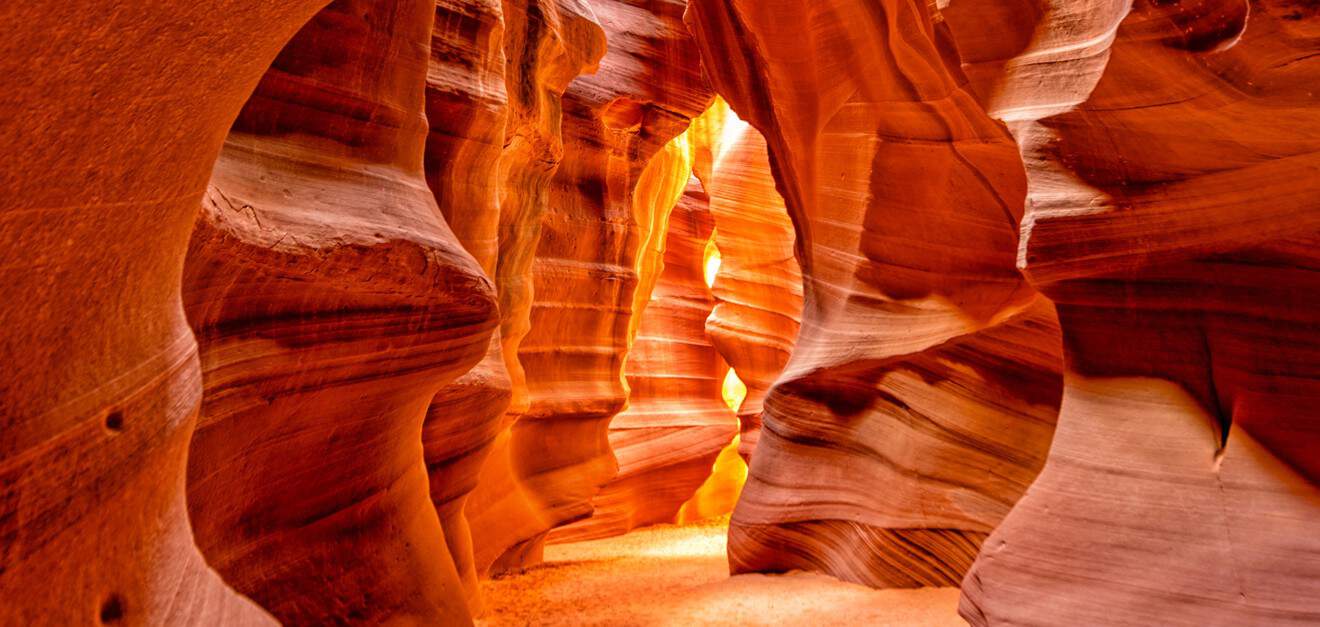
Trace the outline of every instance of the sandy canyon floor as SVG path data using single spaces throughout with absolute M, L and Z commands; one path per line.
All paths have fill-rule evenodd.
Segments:
M 525 572 L 484 583 L 487 610 L 477 624 L 487 627 L 522 625 L 606 625 L 651 626 L 732 625 L 850 625 L 965 626 L 956 613 L 958 589 L 876 590 L 816 574 L 756 575 L 728 576 L 725 554 L 726 520 L 695 525 L 648 527 L 620 537 L 547 547 L 545 563 Z

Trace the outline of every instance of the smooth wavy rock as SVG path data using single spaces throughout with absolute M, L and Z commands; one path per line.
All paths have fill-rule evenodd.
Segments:
M 445 219 L 464 248 L 472 254 L 488 277 L 496 277 L 499 259 L 500 193 L 503 180 L 500 170 L 509 106 L 505 77 L 506 65 L 503 12 L 499 0 L 437 0 L 426 86 L 426 112 L 430 130 L 426 143 L 425 164 L 427 182 Z M 423 429 L 423 441 L 431 493 L 445 535 L 447 547 L 462 582 L 470 609 L 475 614 L 481 607 L 471 530 L 464 510 L 468 494 L 476 487 L 482 466 L 500 430 L 513 390 L 501 346 L 500 334 L 493 334 L 485 355 L 477 365 L 441 390 L 432 400 Z
M 622 369 L 629 343 L 638 279 L 649 241 L 662 236 L 666 216 L 681 193 L 691 169 L 690 159 L 676 159 L 661 149 L 707 108 L 713 96 L 701 72 L 699 59 L 681 19 L 684 2 L 669 0 L 641 6 L 614 0 L 599 0 L 589 3 L 610 44 L 596 74 L 577 78 L 565 93 L 563 125 L 564 157 L 550 184 L 533 270 L 535 299 L 531 306 L 530 325 L 517 353 L 526 380 L 528 407 L 512 426 L 507 454 L 521 490 L 520 501 L 504 511 L 494 538 L 476 540 L 496 555 L 490 569 L 497 572 L 539 562 L 540 549 L 549 528 L 591 515 L 591 498 L 618 470 L 607 440 L 608 420 L 625 406 L 626 394 Z M 670 166 L 651 166 L 657 154 Z
M 709 477 L 717 456 L 737 434 L 736 417 L 722 399 L 722 385 L 728 367 L 707 336 L 704 324 L 715 303 L 704 276 L 707 247 L 714 227 L 706 193 L 697 179 L 690 179 L 683 197 L 669 216 L 663 270 L 640 317 L 640 325 L 625 366 L 629 391 L 629 407 L 611 420 L 607 437 L 620 467 L 617 476 L 602 488 L 593 500 L 594 513 L 590 518 L 551 531 L 550 541 L 573 541 L 619 535 L 641 526 L 674 521 L 680 508 Z
M 0 102 L 0 188 L 6 200 L 0 208 L 0 283 L 7 293 L 0 317 L 0 547 L 0 624 L 273 624 L 271 617 L 232 591 L 203 561 L 193 541 L 185 505 L 185 461 L 202 389 L 195 342 L 180 305 L 179 290 L 187 242 L 212 167 L 230 125 L 272 58 L 321 3 L 314 0 L 168 3 L 136 8 L 83 0 L 0 3 L 0 68 L 6 84 Z
M 1052 307 L 1027 286 L 1014 266 L 1026 183 L 1016 145 L 1003 125 L 989 118 L 968 89 L 946 29 L 923 0 L 793 2 L 788 0 L 693 0 L 688 18 L 719 91 L 767 140 L 776 181 L 795 224 L 806 295 L 802 326 L 789 362 L 765 400 L 762 428 L 745 489 L 731 523 L 729 549 L 734 572 L 813 569 L 874 586 L 956 585 L 977 548 L 1036 476 L 1049 446 L 1061 388 L 1057 322 Z
M 482 359 L 498 321 L 492 285 L 444 222 L 422 172 L 426 139 L 425 90 L 435 2 L 431 0 L 341 0 L 324 9 L 297 34 L 272 65 L 235 124 L 216 165 L 190 247 L 183 282 L 184 303 L 200 344 L 206 396 L 189 458 L 188 501 L 199 547 L 225 579 L 288 624 L 413 621 L 433 624 L 466 622 L 467 608 L 430 496 L 421 438 L 426 408 L 441 387 Z
M 474 490 L 468 497 L 464 513 L 472 533 L 474 568 L 479 577 L 503 569 L 498 562 L 512 546 L 543 531 L 533 500 L 523 485 L 511 445 L 513 421 L 528 409 L 526 376 L 518 357 L 518 349 L 529 328 L 533 297 L 532 266 L 541 231 L 540 223 L 548 201 L 549 184 L 563 157 L 561 99 L 570 82 L 582 72 L 593 72 L 605 50 L 604 34 L 589 6 L 577 0 L 510 0 L 503 2 L 505 70 L 507 105 L 504 146 L 499 161 L 498 261 L 495 274 L 501 309 L 500 349 L 510 381 L 510 401 Z
M 1063 59 L 1036 72 L 1049 76 L 1087 66 L 1093 90 L 1083 104 L 1067 91 L 1039 122 L 1027 115 L 1029 101 L 1002 100 L 1005 117 L 1013 117 L 1032 185 L 1019 262 L 1030 279 L 1058 305 L 1068 363 L 1058 432 L 1044 472 L 988 541 L 964 583 L 962 616 L 978 624 L 1315 624 L 1320 616 L 1320 437 L 1314 409 L 1320 397 L 1320 149 L 1320 113 L 1314 88 L 1320 84 L 1320 13 L 1312 2 L 1274 1 L 1140 2 L 1090 12 L 1111 35 L 1068 46 L 1071 22 L 1059 22 L 1060 12 L 1044 12 L 1034 30 L 1061 34 L 1007 60 L 995 91 L 1011 95 L 1031 91 L 1032 74 L 1018 72 L 1024 58 Z M 1107 65 L 1065 60 L 1093 43 L 1112 44 Z M 967 28 L 999 30 L 994 23 L 966 24 Z
M 710 176 L 711 206 L 716 225 L 715 241 L 722 260 L 712 288 L 716 303 L 705 327 L 718 350 L 748 389 L 737 411 L 740 424 L 740 453 L 749 460 L 760 434 L 764 398 L 787 364 L 800 328 L 803 304 L 802 272 L 795 256 L 796 237 L 785 204 L 775 186 L 764 138 L 755 129 L 746 128 L 722 146 Z

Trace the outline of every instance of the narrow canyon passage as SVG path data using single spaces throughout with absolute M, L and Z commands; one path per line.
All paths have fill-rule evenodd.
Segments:
M 0 383 L 0 627 L 11 625 L 1081 625 L 1316 625 L 1320 616 L 1320 6 L 1313 0 L 24 0 L 0 6 Z

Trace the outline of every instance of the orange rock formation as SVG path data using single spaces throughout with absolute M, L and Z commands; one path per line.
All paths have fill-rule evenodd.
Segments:
M 712 287 L 717 303 L 706 325 L 713 342 L 748 390 L 737 410 L 740 423 L 740 451 L 748 460 L 759 438 L 764 397 L 787 363 L 800 327 L 803 302 L 802 274 L 794 253 L 796 240 L 790 218 L 772 177 L 765 140 L 756 129 L 741 128 L 731 122 L 727 145 L 722 145 L 710 177 L 711 204 L 716 226 L 715 241 L 722 259 Z
M 287 623 L 437 621 L 467 612 L 432 503 L 420 438 L 427 405 L 440 387 L 474 365 L 485 352 L 497 317 L 491 285 L 443 221 L 423 176 L 425 82 L 434 5 L 431 0 L 334 2 L 302 28 L 271 66 L 235 123 L 215 168 L 192 239 L 183 280 L 184 304 L 201 346 L 205 397 L 189 460 L 189 507 L 199 547 L 226 580 Z
M 685 186 L 691 166 L 674 165 L 665 145 L 707 108 L 713 96 L 702 76 L 696 52 L 681 20 L 684 2 L 668 0 L 640 7 L 626 2 L 603 0 L 590 5 L 612 45 L 596 73 L 576 79 L 565 93 L 563 127 L 564 157 L 549 186 L 534 264 L 530 324 L 517 351 L 527 390 L 527 405 L 511 428 L 504 457 L 520 490 L 514 494 L 499 482 L 482 482 L 473 498 L 488 510 L 489 524 L 473 527 L 480 570 L 499 572 L 537 562 L 546 534 L 552 527 L 590 516 L 594 494 L 618 472 L 607 438 L 608 422 L 626 403 L 623 362 L 631 340 L 638 285 L 643 266 L 649 241 L 662 236 L 668 212 Z
M 426 179 L 445 218 L 464 248 L 471 252 L 487 277 L 496 277 L 499 258 L 501 163 L 509 108 L 502 6 L 497 0 L 439 0 L 436 5 L 427 77 L 426 114 L 430 127 L 425 156 Z M 480 605 L 473 545 L 465 508 L 468 494 L 475 488 L 483 465 L 500 428 L 511 397 L 511 383 L 498 332 L 491 337 L 485 356 L 478 364 L 440 391 L 432 400 L 424 426 L 423 441 L 431 493 L 445 536 L 447 548 L 463 585 L 470 610 L 476 611 Z
M 566 0 L 510 0 L 503 2 L 505 67 L 504 78 L 508 107 L 498 173 L 498 257 L 495 272 L 501 312 L 500 349 L 510 380 L 510 399 L 488 457 L 479 474 L 477 484 L 464 506 L 464 516 L 473 536 L 472 574 L 483 576 L 509 547 L 543 531 L 518 467 L 512 444 L 512 422 L 528 408 L 527 378 L 518 356 L 519 347 L 529 328 L 533 297 L 532 268 L 548 197 L 549 184 L 563 157 L 561 96 L 571 81 L 583 71 L 593 71 L 604 51 L 604 34 L 587 4 Z M 434 447 L 435 457 L 452 454 L 446 448 Z M 434 413 L 444 412 L 444 404 L 436 403 Z M 452 489 L 433 484 L 433 490 Z
M 626 364 L 629 406 L 609 423 L 609 443 L 619 465 L 618 473 L 593 500 L 594 514 L 588 519 L 554 530 L 549 538 L 554 541 L 569 541 L 623 534 L 638 526 L 674 521 L 680 509 L 711 474 L 716 458 L 737 433 L 735 416 L 722 398 L 723 381 L 729 368 L 707 337 L 704 324 L 715 303 L 704 277 L 706 251 L 714 225 L 706 195 L 699 181 L 692 177 L 683 196 L 669 217 L 663 267 L 646 308 L 640 312 L 640 324 Z
M 537 564 L 544 542 L 621 534 L 638 526 L 732 513 L 727 552 L 733 572 L 813 570 L 876 587 L 962 586 L 961 614 L 972 624 L 1317 624 L 1320 615 L 1320 105 L 1320 8 L 1308 0 L 331 0 L 159 2 L 0 2 L 0 287 L 0 589 L 0 624 L 468 624 L 482 609 L 478 579 Z
M 284 44 L 320 6 L 315 0 L 162 3 L 140 12 L 100 1 L 4 3 L 0 12 L 7 29 L 0 37 L 0 62 L 6 93 L 0 103 L 0 187 L 6 199 L 0 211 L 0 282 L 9 294 L 0 310 L 0 442 L 0 624 L 85 624 L 93 622 L 271 624 L 270 617 L 234 594 L 204 562 L 194 544 L 185 506 L 185 460 L 202 391 L 196 348 L 180 299 L 181 273 L 191 231 L 215 160 L 230 126 L 247 97 Z
M 689 18 L 717 87 L 735 110 L 766 136 L 779 187 L 797 228 L 799 260 L 806 283 L 802 328 L 785 370 L 765 401 L 764 422 L 748 480 L 731 524 L 729 548 L 733 571 L 818 569 L 851 581 L 880 586 L 957 585 L 982 541 L 1026 488 L 1044 461 L 1059 400 L 1058 336 L 1052 308 L 1026 285 L 1014 267 L 1025 180 L 1015 143 L 1005 128 L 987 116 L 970 93 L 925 2 L 893 0 L 876 5 L 846 0 L 818 2 L 692 0 Z

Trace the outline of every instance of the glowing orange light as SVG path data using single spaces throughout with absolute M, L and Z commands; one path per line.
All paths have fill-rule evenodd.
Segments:
M 736 435 L 730 444 L 722 449 L 713 466 L 711 474 L 693 496 L 680 508 L 675 521 L 680 524 L 686 524 L 725 515 L 732 511 L 747 477 L 747 465 L 738 453 L 740 438 Z
M 706 245 L 704 256 L 704 278 L 705 282 L 708 287 L 713 287 L 717 275 L 722 263 L 722 256 L 715 242 L 715 237 L 713 233 L 711 238 Z
M 747 388 L 732 368 L 730 368 L 723 382 L 722 389 L 722 397 L 727 406 L 736 413 L 747 395 Z

